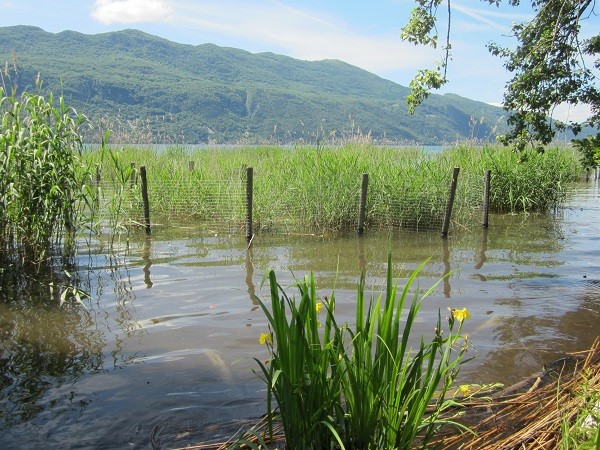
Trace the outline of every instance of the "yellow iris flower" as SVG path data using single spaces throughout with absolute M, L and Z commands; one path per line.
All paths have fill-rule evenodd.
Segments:
M 323 307 L 324 306 L 322 302 L 317 302 L 316 305 L 316 310 L 317 314 L 320 313 L 320 312 Z
M 463 396 L 468 396 L 466 395 L 470 394 L 471 390 L 469 386 L 470 385 L 460 385 L 458 389 L 458 393 Z
M 470 318 L 471 316 L 470 312 L 468 311 L 466 307 L 462 309 L 452 309 L 451 312 L 453 317 L 457 320 L 462 323 L 465 320 Z
M 260 345 L 264 345 L 272 342 L 272 337 L 270 333 L 261 333 L 259 337 L 259 341 Z

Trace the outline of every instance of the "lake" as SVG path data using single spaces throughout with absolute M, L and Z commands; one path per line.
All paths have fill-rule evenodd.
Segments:
M 5 288 L 0 306 L 1 357 L 0 400 L 0 448 L 148 448 L 153 443 L 171 448 L 229 436 L 240 428 L 239 421 L 256 419 L 265 412 L 265 387 L 253 370 L 258 368 L 253 358 L 267 359 L 266 349 L 257 342 L 261 332 L 267 332 L 267 323 L 256 299 L 267 299 L 268 287 L 262 285 L 264 271 L 274 269 L 281 284 L 294 293 L 293 280 L 314 271 L 321 295 L 337 294 L 337 322 L 352 321 L 359 273 L 365 269 L 369 288 L 377 296 L 384 284 L 388 251 L 392 253 L 394 273 L 400 286 L 423 260 L 430 259 L 418 281 L 423 290 L 448 275 L 424 302 L 414 335 L 432 335 L 439 310 L 467 307 L 473 316 L 463 327 L 470 336 L 472 360 L 461 369 L 460 382 L 514 384 L 567 352 L 585 350 L 600 333 L 600 196 L 597 181 L 577 186 L 566 204 L 550 214 L 491 215 L 489 229 L 455 227 L 446 241 L 436 232 L 367 233 L 363 236 L 257 235 L 248 249 L 243 235 L 224 235 L 185 225 L 154 229 L 151 239 L 139 234 L 107 253 L 109 236 L 82 242 L 70 273 L 91 296 L 80 305 L 58 306 L 58 301 L 17 300 Z M 46 285 L 36 295 L 48 296 Z

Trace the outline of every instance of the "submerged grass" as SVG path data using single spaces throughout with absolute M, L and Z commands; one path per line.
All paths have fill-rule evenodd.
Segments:
M 349 230 L 356 226 L 361 175 L 369 173 L 369 187 L 367 201 L 367 226 L 373 229 L 440 229 L 448 194 L 453 166 L 461 169 L 452 219 L 460 223 L 469 223 L 482 205 L 484 172 L 491 168 L 492 178 L 490 197 L 492 212 L 522 212 L 545 211 L 557 206 L 565 197 L 569 183 L 580 178 L 582 171 L 577 155 L 572 149 L 552 148 L 543 153 L 515 153 L 506 148 L 456 146 L 440 153 L 429 153 L 419 149 L 383 148 L 367 145 L 345 145 L 340 147 L 249 147 L 225 149 L 202 149 L 190 151 L 174 146 L 165 151 L 125 148 L 115 152 L 124 167 L 146 165 L 152 211 L 160 220 L 172 218 L 224 224 L 230 232 L 243 228 L 245 213 L 245 176 L 248 166 L 254 169 L 253 217 L 256 231 L 288 231 L 309 230 L 313 232 Z M 85 156 L 90 162 L 102 165 L 102 178 L 108 182 L 119 176 L 115 169 L 101 160 L 101 151 L 88 151 Z M 133 207 L 132 212 L 139 221 L 141 214 Z

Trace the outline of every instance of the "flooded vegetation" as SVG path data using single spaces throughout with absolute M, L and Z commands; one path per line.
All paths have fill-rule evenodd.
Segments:
M 362 267 L 367 271 L 367 290 L 382 291 L 389 248 L 400 285 L 425 258 L 431 258 L 418 279 L 420 289 L 426 289 L 446 274 L 450 274 L 423 304 L 414 331 L 415 335 L 430 333 L 439 309 L 467 307 L 472 316 L 462 330 L 470 335 L 472 360 L 461 371 L 460 380 L 471 383 L 515 383 L 566 352 L 585 349 L 595 340 L 600 314 L 600 285 L 596 278 L 600 215 L 600 199 L 597 186 L 589 184 L 576 189 L 566 204 L 550 214 L 492 214 L 488 232 L 478 227 L 454 231 L 446 241 L 436 232 L 367 233 L 362 239 L 355 235 L 330 237 L 259 235 L 248 250 L 244 236 L 213 233 L 194 227 L 157 228 L 150 238 L 134 232 L 128 241 L 107 251 L 109 243 L 102 236 L 92 241 L 79 241 L 83 247 L 72 260 L 69 273 L 81 290 L 91 294 L 81 305 L 71 302 L 60 306 L 59 289 L 50 294 L 49 282 L 69 284 L 64 272 L 50 273 L 46 281 L 4 268 L 0 317 L 2 338 L 1 443 L 4 448 L 46 445 L 117 448 L 149 446 L 151 436 L 164 446 L 179 446 L 237 432 L 236 419 L 255 418 L 266 412 L 264 386 L 253 371 L 257 368 L 252 358 L 267 358 L 266 349 L 258 344 L 259 336 L 269 328 L 255 298 L 267 299 L 268 287 L 261 286 L 264 270 L 275 269 L 284 288 L 312 270 L 321 295 L 328 295 L 335 288 L 337 321 L 353 321 L 355 292 Z
M 506 147 L 457 145 L 444 151 L 430 152 L 418 148 L 378 147 L 370 143 L 350 143 L 340 146 L 327 146 L 208 148 L 193 150 L 172 146 L 163 150 L 128 148 L 112 151 L 106 148 L 88 150 L 84 156 L 88 166 L 97 167 L 93 184 L 97 181 L 98 206 L 90 219 L 90 228 L 104 232 L 122 232 L 133 223 L 144 223 L 138 172 L 142 165 L 147 173 L 150 213 L 154 222 L 164 225 L 171 221 L 185 221 L 229 234 L 243 232 L 247 210 L 247 169 L 253 170 L 252 213 L 254 229 L 258 233 L 296 234 L 301 233 L 327 234 L 356 230 L 362 174 L 368 174 L 368 192 L 366 196 L 365 215 L 367 229 L 388 231 L 399 229 L 418 231 L 441 230 L 454 167 L 461 170 L 451 219 L 465 227 L 480 219 L 486 170 L 491 170 L 490 210 L 501 212 L 541 212 L 554 208 L 564 200 L 569 183 L 580 179 L 583 173 L 577 154 L 572 149 L 551 148 L 542 153 L 530 151 L 519 154 Z

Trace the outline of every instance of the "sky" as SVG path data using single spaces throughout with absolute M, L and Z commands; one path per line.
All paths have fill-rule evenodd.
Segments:
M 304 60 L 338 59 L 405 86 L 409 84 L 418 69 L 433 67 L 443 57 L 440 51 L 403 42 L 400 36 L 402 27 L 407 23 L 410 11 L 416 4 L 413 0 L 137 0 L 0 0 L 0 26 L 33 25 L 53 33 L 70 30 L 91 34 L 134 28 L 175 42 L 196 45 L 207 43 L 243 49 L 254 53 L 272 52 Z M 492 104 L 501 104 L 505 84 L 510 78 L 500 59 L 489 54 L 485 46 L 489 41 L 514 46 L 514 41 L 509 36 L 512 23 L 529 20 L 533 15 L 527 7 L 491 6 L 485 0 L 452 0 L 452 58 L 448 72 L 449 82 L 439 93 L 451 93 Z M 586 108 L 565 108 L 555 113 L 555 118 L 576 120 L 586 113 Z M 584 23 L 582 32 L 591 34 L 600 29 L 600 17 L 594 17 Z M 445 23 L 439 23 L 439 32 L 445 34 Z

